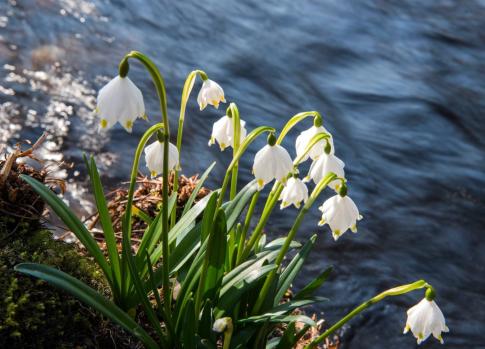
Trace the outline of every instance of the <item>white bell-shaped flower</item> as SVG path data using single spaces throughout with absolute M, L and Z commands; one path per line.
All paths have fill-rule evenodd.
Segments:
M 322 218 L 319 224 L 321 226 L 327 223 L 330 227 L 334 238 L 336 240 L 349 229 L 356 234 L 357 228 L 356 224 L 358 220 L 363 219 L 360 215 L 357 207 L 352 199 L 346 195 L 344 197 L 338 194 L 328 199 L 319 208 L 322 212 Z
M 163 172 L 164 156 L 163 147 L 164 149 L 164 143 L 157 140 L 148 146 L 144 149 L 146 165 L 150 171 L 151 176 L 154 177 Z M 171 143 L 169 143 L 169 148 L 168 167 L 170 171 L 178 167 L 179 159 L 179 153 L 177 147 Z
M 270 145 L 268 144 L 256 153 L 253 166 L 253 172 L 258 184 L 258 190 L 262 189 L 264 185 L 275 179 L 285 184 L 288 175 L 293 171 L 293 162 L 288 152 L 281 145 Z
M 450 331 L 446 325 L 444 316 L 442 312 L 434 301 L 425 298 L 407 311 L 407 319 L 404 331 L 406 334 L 410 329 L 419 344 L 428 338 L 431 334 L 443 344 L 444 342 L 441 333 Z
M 306 185 L 299 178 L 291 177 L 287 182 L 286 186 L 282 191 L 279 198 L 282 202 L 281 201 L 280 209 L 284 209 L 292 204 L 297 208 L 301 207 L 300 206 L 301 202 L 306 202 L 308 198 L 308 189 Z
M 100 119 L 100 129 L 106 129 L 112 127 L 117 121 L 124 127 L 126 131 L 131 132 L 134 121 L 138 118 L 145 118 L 145 107 L 142 93 L 128 77 L 117 76 L 100 89 L 97 98 L 97 106 L 96 111 Z
M 226 102 L 224 95 L 224 92 L 221 86 L 215 82 L 209 79 L 205 79 L 203 83 L 198 95 L 197 100 L 201 111 L 209 104 L 210 104 L 217 108 L 221 102 L 224 103 Z
M 322 126 L 312 126 L 312 127 L 300 133 L 300 134 L 296 139 L 295 145 L 296 149 L 297 157 L 301 156 L 305 151 L 306 148 L 314 136 L 320 133 L 326 133 L 331 134 Z M 302 162 L 307 160 L 309 157 L 313 160 L 324 154 L 324 150 L 326 145 L 326 141 L 322 140 L 315 144 L 302 160 Z M 330 134 L 329 142 L 331 147 L 331 153 L 334 154 L 334 148 L 333 139 Z
M 313 180 L 316 185 L 326 176 L 330 173 L 335 173 L 339 177 L 344 178 L 345 174 L 344 169 L 345 163 L 333 154 L 326 154 L 325 152 L 313 161 L 308 174 L 304 180 L 306 181 Z M 334 180 L 327 185 L 335 190 L 338 190 L 341 183 L 341 180 Z
M 213 124 L 212 132 L 211 137 L 209 142 L 209 146 L 217 142 L 219 145 L 222 152 L 226 147 L 230 146 L 234 147 L 234 124 L 233 119 L 225 115 Z M 245 128 L 246 121 L 240 120 L 240 143 L 244 140 L 247 134 L 247 130 Z

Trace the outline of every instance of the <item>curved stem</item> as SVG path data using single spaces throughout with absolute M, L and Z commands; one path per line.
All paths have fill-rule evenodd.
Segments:
M 302 112 L 295 115 L 286 123 L 281 132 L 277 140 L 276 144 L 281 144 L 283 140 L 289 131 L 300 122 L 308 117 L 312 116 L 316 119 L 321 120 L 321 114 L 317 111 L 309 111 L 307 112 Z
M 130 183 L 127 196 L 127 201 L 124 220 L 125 220 L 125 227 L 122 232 L 127 235 L 129 241 L 131 241 L 131 233 L 132 229 L 131 222 L 132 212 L 133 198 L 136 185 L 136 181 L 138 172 L 140 158 L 144 149 L 146 144 L 151 136 L 159 130 L 164 128 L 163 124 L 159 123 L 149 128 L 144 134 L 140 140 L 135 152 L 134 161 L 132 167 L 130 179 Z M 127 278 L 123 276 L 122 281 L 122 293 L 126 290 L 127 282 Z
M 330 173 L 319 182 L 313 191 L 308 200 L 300 211 L 275 261 L 276 268 L 268 274 L 259 295 L 252 312 L 253 315 L 259 312 L 273 281 L 290 246 L 302 222 L 304 217 L 324 188 L 331 182 L 338 177 L 333 173 Z
M 232 148 L 233 146 L 233 158 L 235 157 L 239 149 L 240 143 L 240 120 L 239 111 L 235 103 L 231 103 L 228 108 L 226 112 L 228 116 L 232 117 L 234 131 Z M 230 193 L 230 200 L 234 199 L 237 191 L 237 187 L 238 169 L 239 165 L 238 160 L 232 170 L 231 184 Z
M 253 196 L 245 218 L 245 220 L 243 228 L 241 232 L 241 235 L 238 242 L 238 246 L 236 260 L 236 266 L 238 266 L 242 260 L 244 248 L 244 244 L 246 239 L 247 233 L 249 229 L 251 219 L 258 200 L 259 199 L 260 191 L 257 191 Z
M 179 154 L 179 165 L 181 162 L 181 150 L 183 134 L 183 130 L 186 110 L 187 104 L 197 76 L 198 74 L 202 80 L 206 80 L 208 78 L 206 73 L 201 70 L 194 70 L 188 74 L 183 87 L 180 107 L 179 120 L 178 124 L 176 146 L 178 150 Z M 177 194 L 179 181 L 178 180 L 178 172 L 177 168 L 174 172 L 173 188 L 173 192 Z M 175 224 L 176 216 L 176 208 L 172 213 L 172 225 Z
M 240 258 L 240 261 L 244 260 L 249 254 L 256 243 L 259 239 L 265 225 L 279 198 L 281 193 L 284 188 L 283 184 L 279 182 L 276 182 L 271 191 L 268 197 L 260 219 L 253 232 L 250 239 L 247 244 L 246 248 L 244 248 L 243 252 Z M 310 141 L 304 151 L 299 157 L 295 159 L 293 163 L 296 168 L 302 160 L 315 145 L 322 140 L 327 139 L 331 136 L 323 132 L 315 135 Z
M 249 240 L 241 255 L 240 262 L 245 260 L 249 255 L 251 251 L 256 243 L 260 239 L 263 229 L 267 222 L 269 218 L 271 213 L 275 206 L 282 191 L 284 187 L 279 181 L 271 192 L 267 200 L 259 221 L 251 235 Z
M 396 296 L 404 294 L 418 289 L 425 288 L 431 288 L 431 286 L 423 280 L 420 280 L 413 283 L 396 287 L 385 291 L 379 294 L 365 302 L 360 305 L 350 312 L 304 348 L 307 349 L 314 348 L 318 344 L 337 330 L 354 317 L 366 309 L 375 304 L 379 302 L 385 298 L 389 296 Z
M 162 198 L 163 202 L 162 211 L 162 255 L 164 303 L 166 313 L 170 314 L 170 306 L 171 300 L 169 280 L 169 271 L 168 258 L 169 254 L 168 237 L 168 192 L 169 170 L 168 165 L 169 147 L 169 141 L 170 137 L 168 113 L 166 92 L 164 80 L 156 65 L 145 55 L 137 51 L 132 51 L 124 57 L 120 63 L 120 76 L 123 70 L 128 70 L 128 59 L 133 58 L 139 60 L 145 67 L 149 73 L 155 86 L 158 95 L 162 114 L 163 128 L 163 139 L 164 147 L 163 152 L 165 160 L 163 164 L 163 179 Z M 131 238 L 131 228 L 130 226 L 128 238 Z M 128 222 L 131 223 L 131 208 Z

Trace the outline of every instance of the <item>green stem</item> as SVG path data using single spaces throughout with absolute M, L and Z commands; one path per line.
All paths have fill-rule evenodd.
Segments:
M 319 182 L 310 196 L 308 200 L 300 211 L 275 261 L 276 268 L 268 274 L 261 290 L 252 312 L 253 314 L 258 314 L 274 279 L 289 248 L 302 222 L 304 217 L 322 191 L 327 185 L 338 177 L 334 173 L 330 173 Z
M 163 151 L 165 160 L 163 164 L 163 177 L 162 198 L 163 202 L 162 211 L 162 256 L 164 304 L 166 313 L 170 314 L 171 305 L 170 307 L 171 299 L 169 277 L 169 267 L 168 263 L 169 257 L 168 234 L 169 227 L 168 224 L 168 192 L 169 170 L 168 166 L 169 146 L 170 135 L 166 91 L 163 77 L 154 63 L 145 55 L 137 51 L 132 51 L 123 58 L 120 64 L 120 68 L 128 67 L 128 58 L 134 58 L 140 61 L 145 67 L 150 74 L 158 95 L 162 114 L 163 126 L 163 135 L 164 147 Z M 131 223 L 131 210 L 127 221 Z M 128 237 L 131 238 L 131 228 L 130 228 Z
M 259 199 L 260 191 L 257 191 L 253 196 L 252 200 L 248 209 L 248 211 L 246 215 L 244 224 L 239 241 L 238 242 L 238 247 L 236 261 L 236 265 L 237 267 L 240 263 L 242 259 L 243 249 L 244 251 L 244 245 L 249 228 L 251 219 L 255 209 L 258 199 Z
M 423 280 L 420 280 L 413 283 L 396 287 L 383 292 L 363 303 L 350 312 L 327 330 L 308 345 L 304 348 L 307 349 L 314 348 L 326 338 L 332 334 L 350 320 L 357 315 L 366 309 L 375 304 L 379 302 L 385 298 L 389 296 L 396 296 L 404 294 L 418 289 L 425 288 L 431 288 L 431 286 Z
M 131 241 L 131 234 L 132 228 L 131 223 L 133 200 L 140 159 L 146 144 L 151 136 L 159 130 L 164 128 L 163 124 L 159 123 L 151 127 L 145 132 L 140 140 L 135 152 L 134 161 L 132 167 L 130 179 L 130 183 L 128 191 L 126 209 L 125 214 L 126 228 L 122 230 L 128 235 L 128 241 Z M 127 274 L 125 268 L 123 268 L 125 276 L 126 277 L 122 277 L 122 293 L 126 292 L 127 282 L 128 280 L 126 276 Z
M 246 247 L 243 252 L 240 261 L 244 260 L 249 254 L 256 243 L 259 239 L 270 215 L 274 208 L 284 187 L 282 183 L 276 182 L 271 191 L 268 197 L 260 219 Z M 307 145 L 304 151 L 299 157 L 295 159 L 293 164 L 295 168 L 299 165 L 302 160 L 317 143 L 323 140 L 327 140 L 331 135 L 322 132 L 314 135 Z M 316 118 L 320 117 L 317 112 L 309 112 L 298 114 L 294 117 L 293 117 L 295 124 L 288 123 L 285 127 L 287 130 L 285 134 L 296 124 L 296 120 L 300 121 L 312 113 L 317 113 Z M 284 139 L 280 136 L 277 141 L 277 143 L 282 141 Z
M 223 349 L 229 349 L 231 341 L 234 328 L 231 320 L 227 327 L 227 328 L 224 333 L 224 340 Z
M 266 202 L 265 207 L 259 221 L 251 235 L 251 236 L 246 246 L 243 251 L 240 262 L 244 261 L 249 255 L 254 246 L 259 239 L 268 220 L 272 211 L 273 210 L 284 187 L 279 181 L 271 192 Z
M 233 145 L 232 143 L 233 151 L 233 159 L 237 154 L 239 149 L 240 143 L 240 118 L 239 111 L 235 103 L 231 103 L 227 109 L 226 114 L 232 118 L 234 131 L 233 138 Z M 236 195 L 237 191 L 238 165 L 238 160 L 232 170 L 231 184 L 230 193 L 230 200 L 233 200 Z
M 190 94 L 194 85 L 197 75 L 199 75 L 203 81 L 208 78 L 206 73 L 201 70 L 194 70 L 188 74 L 183 87 L 181 101 L 177 134 L 176 146 L 178 150 L 179 154 L 179 165 L 181 162 L 181 158 L 180 160 L 183 134 L 183 130 L 185 118 L 186 109 Z M 178 176 L 178 170 L 176 169 L 174 173 L 173 192 L 177 194 L 179 181 Z M 176 219 L 176 209 L 172 211 L 171 223 L 172 227 L 175 223 Z

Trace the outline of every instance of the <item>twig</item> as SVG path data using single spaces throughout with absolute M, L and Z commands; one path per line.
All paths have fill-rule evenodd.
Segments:
M 4 186 L 13 165 L 17 159 L 17 158 L 29 156 L 30 157 L 35 149 L 36 149 L 43 143 L 47 136 L 45 131 L 34 144 L 31 148 L 23 152 L 22 153 L 18 144 L 16 148 L 12 153 L 8 155 L 6 160 L 0 172 L 0 187 Z

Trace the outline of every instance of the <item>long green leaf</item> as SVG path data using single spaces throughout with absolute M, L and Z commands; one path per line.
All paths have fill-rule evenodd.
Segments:
M 312 326 L 316 326 L 316 322 L 307 316 L 303 315 L 284 315 L 266 316 L 263 315 L 259 316 L 255 316 L 243 319 L 238 320 L 238 323 L 243 324 L 249 323 L 252 324 L 257 324 L 269 322 L 274 323 L 289 323 L 294 321 L 301 322 L 308 325 Z
M 159 240 L 162 232 L 162 221 L 161 219 L 162 213 L 161 209 L 160 211 L 155 217 L 144 233 L 137 254 L 138 260 L 145 260 L 143 255 L 145 250 L 151 253 L 155 247 Z M 176 203 L 177 195 L 172 194 L 169 199 L 168 208 L 168 212 L 171 212 L 173 210 Z
M 158 348 L 157 344 L 141 326 L 136 323 L 133 319 L 114 304 L 102 296 L 94 290 L 82 282 L 71 276 L 57 269 L 44 265 L 32 263 L 23 263 L 14 267 L 16 271 L 39 278 L 70 293 L 74 296 L 109 318 L 137 337 L 141 341 L 149 348 Z
M 75 235 L 94 258 L 104 273 L 110 284 L 114 286 L 113 278 L 110 267 L 107 262 L 100 248 L 90 233 L 84 225 L 74 214 L 63 201 L 46 186 L 30 176 L 24 175 L 20 175 L 20 178 L 29 184 L 53 210 L 66 225 Z
M 227 243 L 227 230 L 225 214 L 222 210 L 219 210 L 214 223 L 211 234 L 209 236 L 209 240 L 206 254 L 207 266 L 207 272 L 205 276 L 205 283 L 203 292 L 204 298 L 213 299 L 217 296 L 217 290 L 220 286 L 222 281 L 222 277 L 224 273 L 224 264 L 226 255 Z
M 196 323 L 194 306 L 194 302 L 191 298 L 187 304 L 185 309 L 184 324 L 182 328 L 182 340 L 184 349 L 195 349 L 197 341 L 196 340 Z
M 280 301 L 285 293 L 289 288 L 291 284 L 301 269 L 304 263 L 310 252 L 313 247 L 316 240 L 316 235 L 313 235 L 310 239 L 297 254 L 288 265 L 284 270 L 279 279 L 277 292 L 273 302 L 275 307 Z
M 276 265 L 271 264 L 262 267 L 256 270 L 253 270 L 249 273 L 241 273 L 245 276 L 241 278 L 234 278 L 221 289 L 219 302 L 218 302 L 217 306 L 221 311 L 214 317 L 218 318 L 221 317 L 223 313 L 232 310 L 233 305 L 236 304 L 243 294 L 252 289 L 257 285 L 259 280 L 265 276 L 270 272 L 276 268 Z
M 332 272 L 333 268 L 332 266 L 331 266 L 326 269 L 316 278 L 308 284 L 301 290 L 297 293 L 295 294 L 294 299 L 300 299 L 308 297 L 313 295 L 316 290 L 318 290 L 327 279 L 331 272 Z
M 183 236 L 188 233 L 192 229 L 195 224 L 195 221 L 204 210 L 211 196 L 206 196 L 201 200 L 186 213 L 175 225 L 169 232 L 169 244 L 174 243 L 179 236 Z M 154 265 L 160 258 L 162 254 L 162 246 L 160 243 L 154 250 L 151 254 L 151 260 Z
M 208 176 L 214 167 L 216 163 L 217 162 L 213 162 L 206 170 L 203 174 L 199 179 L 189 198 L 185 204 L 182 214 L 182 216 L 185 215 L 192 206 L 192 205 L 196 198 L 200 190 Z
M 121 273 L 119 256 L 112 221 L 109 212 L 99 174 L 94 158 L 91 155 L 90 161 L 90 165 L 88 168 L 99 216 L 100 221 L 105 239 L 114 279 L 118 288 L 121 288 Z
M 137 269 L 135 260 L 131 253 L 131 242 L 126 234 L 123 234 L 122 242 L 123 246 L 124 260 L 126 260 L 129 269 L 132 282 L 135 290 L 138 296 L 138 301 L 142 304 L 146 314 L 153 328 L 157 333 L 161 341 L 163 342 L 165 341 L 164 334 L 162 330 L 160 322 L 157 317 L 155 312 L 147 296 L 146 290 L 141 280 Z M 167 322 L 171 319 L 166 319 Z M 164 287 L 168 287 L 165 284 Z

